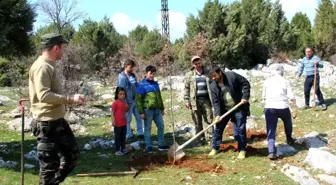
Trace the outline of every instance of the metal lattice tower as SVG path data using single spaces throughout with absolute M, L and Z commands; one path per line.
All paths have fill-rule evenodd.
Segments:
M 162 35 L 165 37 L 169 40 L 170 38 L 169 19 L 169 13 L 168 4 L 168 0 L 161 0 L 161 13 L 162 29 Z

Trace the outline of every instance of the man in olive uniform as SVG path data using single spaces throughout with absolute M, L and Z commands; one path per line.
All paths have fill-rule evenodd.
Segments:
M 186 74 L 185 79 L 184 97 L 185 103 L 186 108 L 191 109 L 192 114 L 192 118 L 195 124 L 196 129 L 196 133 L 198 133 L 208 126 L 207 124 L 211 124 L 212 120 L 212 110 L 210 93 L 210 76 L 209 71 L 204 68 L 202 64 L 202 59 L 198 56 L 194 56 L 191 60 L 192 66 L 191 70 Z M 209 130 L 200 136 L 200 141 L 203 145 L 211 141 L 212 134 L 214 130 L 210 128 Z
M 51 34 L 42 35 L 42 55 L 34 62 L 29 71 L 29 93 L 31 105 L 30 109 L 34 119 L 32 123 L 32 130 L 37 139 L 37 154 L 40 164 L 40 171 L 39 175 L 40 179 L 39 185 L 57 185 L 63 181 L 74 168 L 77 162 L 79 155 L 79 149 L 73 133 L 64 117 L 65 113 L 65 104 L 76 103 L 82 104 L 85 102 L 85 98 L 82 94 L 77 94 L 73 96 L 67 96 L 62 94 L 60 74 L 56 69 L 56 63 L 62 58 L 64 51 L 64 46 L 68 43 L 61 35 L 52 33 Z

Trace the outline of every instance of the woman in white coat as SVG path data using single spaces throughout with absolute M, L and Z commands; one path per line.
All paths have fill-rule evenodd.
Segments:
M 291 145 L 294 143 L 294 139 L 292 137 L 292 116 L 289 108 L 289 104 L 295 101 L 289 81 L 284 78 L 284 68 L 282 64 L 272 64 L 271 69 L 273 69 L 271 77 L 265 80 L 263 88 L 262 96 L 265 104 L 264 109 L 264 115 L 265 113 L 267 131 L 268 149 L 269 154 L 268 157 L 269 159 L 273 160 L 277 158 L 276 151 L 275 142 L 276 130 L 279 117 L 284 123 L 285 132 L 287 141 L 287 143 Z

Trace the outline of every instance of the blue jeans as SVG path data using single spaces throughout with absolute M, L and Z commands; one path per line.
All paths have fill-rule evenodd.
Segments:
M 278 120 L 279 117 L 284 123 L 285 132 L 287 141 L 291 140 L 292 138 L 292 119 L 291 114 L 289 108 L 283 109 L 282 109 L 265 108 L 264 110 L 266 121 L 267 133 L 268 145 L 268 149 L 269 153 L 276 153 L 275 142 L 276 131 Z
M 165 146 L 164 133 L 164 123 L 162 115 L 162 111 L 158 109 L 145 109 L 145 114 L 144 125 L 145 127 L 144 131 L 144 135 L 146 146 L 146 148 L 152 147 L 151 135 L 152 121 L 153 120 L 157 127 L 157 131 L 158 143 L 159 146 Z
M 138 135 L 142 135 L 144 134 L 143 129 L 143 123 L 141 118 L 138 112 L 138 110 L 135 101 L 131 102 L 133 103 L 128 104 L 129 108 L 129 110 L 126 115 L 127 119 L 127 133 L 126 137 L 129 138 L 133 136 L 133 134 L 131 128 L 132 114 L 134 114 L 136 121 L 136 125 L 137 133 Z
M 219 150 L 221 142 L 222 142 L 222 138 L 224 130 L 227 124 L 230 119 L 233 124 L 234 137 L 235 139 L 238 143 L 238 151 L 245 151 L 246 149 L 247 140 L 246 131 L 246 123 L 247 115 L 245 112 L 239 111 L 238 112 L 234 112 L 229 115 L 223 119 L 222 120 L 222 121 L 215 125 L 215 128 L 213 136 L 212 149 Z

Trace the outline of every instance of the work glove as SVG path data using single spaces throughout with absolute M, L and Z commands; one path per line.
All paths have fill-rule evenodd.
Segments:
M 220 120 L 220 116 L 216 116 L 213 120 L 213 122 L 218 122 Z

